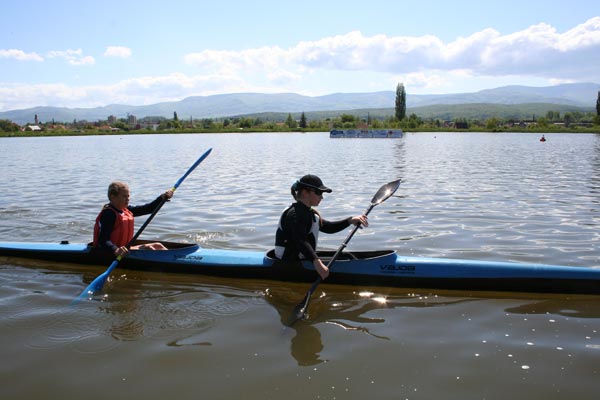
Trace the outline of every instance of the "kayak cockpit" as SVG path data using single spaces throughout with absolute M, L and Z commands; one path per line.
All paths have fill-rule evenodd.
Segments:
M 167 250 L 192 249 L 192 248 L 197 249 L 199 248 L 199 245 L 195 243 L 185 243 L 173 242 L 152 240 L 136 240 L 134 245 L 140 245 L 152 243 L 160 243 L 164 245 L 167 249 Z
M 395 259 L 395 250 L 378 250 L 376 251 L 365 251 L 343 252 L 338 256 L 338 261 L 368 260 L 376 259 L 389 256 L 393 254 Z M 329 262 L 334 255 L 336 251 L 317 251 L 317 254 L 321 260 L 325 263 Z M 275 255 L 275 251 L 272 249 L 267 252 L 266 257 L 272 260 L 277 260 L 277 257 Z

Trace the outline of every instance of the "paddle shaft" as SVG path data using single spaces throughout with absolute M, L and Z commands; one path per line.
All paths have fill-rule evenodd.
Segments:
M 94 294 L 96 292 L 101 290 L 110 273 L 114 270 L 124 256 L 120 254 L 111 264 L 107 270 L 91 282 L 81 294 L 78 299 L 82 299 Z M 167 200 L 163 197 L 162 197 L 161 201 L 128 243 L 126 246 L 129 249 L 135 242 L 154 217 L 163 206 Z M 180 185 L 191 172 L 209 155 L 212 150 L 212 147 L 200 157 L 174 185 L 171 190 L 175 192 Z
M 146 220 L 126 246 L 128 249 L 132 246 L 144 230 L 167 201 L 163 196 L 160 203 L 156 207 L 152 213 Z M 209 155 L 212 150 L 212 147 L 202 155 L 187 171 L 174 185 L 171 189 L 173 194 L 181 184 L 205 158 Z
M 355 225 L 353 229 L 342 243 L 327 264 L 328 270 L 338 258 L 345 249 L 351 239 L 357 231 L 361 228 L 362 224 L 358 223 L 360 224 Z M 307 291 L 307 296 L 310 297 L 319 284 L 322 282 L 322 278 L 319 276 L 311 286 L 308 292 Z M 365 212 L 364 214 L 366 217 L 375 206 L 375 204 L 371 204 Z

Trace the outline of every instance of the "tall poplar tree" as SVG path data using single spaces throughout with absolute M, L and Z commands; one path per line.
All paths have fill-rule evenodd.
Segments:
M 399 83 L 396 89 L 395 112 L 395 118 L 399 121 L 403 120 L 406 116 L 406 95 L 403 83 Z
M 596 105 L 597 116 L 600 116 L 600 91 L 598 91 L 598 93 Z

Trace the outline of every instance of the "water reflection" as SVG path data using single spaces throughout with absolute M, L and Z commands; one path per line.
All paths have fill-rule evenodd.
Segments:
M 294 308 L 305 292 L 307 285 L 281 283 L 269 281 L 237 280 L 209 277 L 203 277 L 202 286 L 187 280 L 193 277 L 160 275 L 160 280 L 155 280 L 154 274 L 129 271 L 106 284 L 105 295 L 96 297 L 92 303 L 97 305 L 104 328 L 92 327 L 94 331 L 103 330 L 116 341 L 136 341 L 146 339 L 159 339 L 171 347 L 196 346 L 214 346 L 213 330 L 223 318 L 240 315 L 265 302 L 278 313 L 282 337 L 289 342 L 290 355 L 299 366 L 310 366 L 328 361 L 321 357 L 325 350 L 322 337 L 322 329 L 326 326 L 331 326 L 371 337 L 377 340 L 389 341 L 393 339 L 377 332 L 376 327 L 386 323 L 385 312 L 398 308 L 424 308 L 452 306 L 482 300 L 482 298 L 458 292 L 420 294 L 416 290 L 383 288 L 380 292 L 361 290 L 353 286 L 327 286 L 316 293 L 306 319 L 298 321 L 292 327 L 288 326 Z
M 284 337 L 292 336 L 290 342 L 290 352 L 292 356 L 300 366 L 307 366 L 314 365 L 327 361 L 322 359 L 321 355 L 324 350 L 320 329 L 324 324 L 338 327 L 346 331 L 351 331 L 366 335 L 379 340 L 391 341 L 390 337 L 374 333 L 374 324 L 383 324 L 387 321 L 377 311 L 397 308 L 412 307 L 416 308 L 449 306 L 479 300 L 474 298 L 456 298 L 444 299 L 435 295 L 429 296 L 424 296 L 413 293 L 390 295 L 381 295 L 368 291 L 355 292 L 353 287 L 333 288 L 328 293 L 322 292 L 320 296 L 312 301 L 310 311 L 306 318 L 295 323 L 290 328 L 289 323 L 295 306 L 301 299 L 301 295 L 296 296 L 288 290 L 284 291 L 269 289 L 265 291 L 265 300 L 276 309 L 279 315 Z
M 220 318 L 241 315 L 256 301 L 261 300 L 257 291 L 248 291 L 243 288 L 224 286 L 214 286 L 209 283 L 200 286 L 177 282 L 177 278 L 171 280 L 167 277 L 166 282 L 150 279 L 144 274 L 129 273 L 120 277 L 117 282 L 112 282 L 113 286 L 105 289 L 105 293 L 111 293 L 95 300 L 100 300 L 98 308 L 100 312 L 111 315 L 111 325 L 106 332 L 118 340 L 165 339 L 169 346 L 200 345 L 213 345 L 210 341 L 201 338 L 203 333 L 212 329 Z M 127 275 L 133 278 L 127 280 Z
M 562 315 L 561 316 L 577 318 L 600 318 L 600 305 L 597 301 L 597 297 L 590 297 L 580 296 L 582 297 L 565 299 L 564 298 L 530 302 L 514 307 L 506 308 L 505 311 L 509 313 L 530 315 L 535 314 Z

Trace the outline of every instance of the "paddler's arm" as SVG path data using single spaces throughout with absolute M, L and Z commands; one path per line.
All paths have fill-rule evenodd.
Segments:
M 163 200 L 168 201 L 172 198 L 173 194 L 174 193 L 172 189 L 169 189 L 156 198 L 155 200 L 151 202 L 141 206 L 129 206 L 128 208 L 134 216 L 141 216 L 151 214 Z
M 296 243 L 298 249 L 306 259 L 312 262 L 314 268 L 323 280 L 329 276 L 329 271 L 327 267 L 318 256 L 315 249 L 312 246 L 307 239 L 306 226 L 309 230 L 312 223 L 312 214 L 308 214 L 309 219 L 300 218 L 290 225 L 294 227 L 292 231 L 292 238 Z

